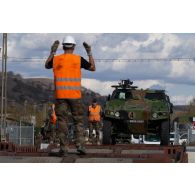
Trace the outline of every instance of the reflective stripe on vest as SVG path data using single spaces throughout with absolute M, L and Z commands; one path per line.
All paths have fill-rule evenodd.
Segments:
M 96 107 L 94 108 L 91 106 L 89 106 L 89 121 L 91 122 L 95 121 L 93 122 L 99 122 L 100 120 L 100 113 L 101 109 L 100 105 L 96 105 Z
M 56 86 L 56 90 L 81 90 L 81 87 L 80 86 L 76 87 L 78 86 Z
M 56 99 L 80 99 L 81 97 L 81 57 L 77 55 L 71 54 L 61 54 L 63 55 L 56 56 L 54 57 L 53 64 L 54 79 L 55 87 L 55 93 Z
M 72 82 L 70 81 L 80 82 L 81 80 L 81 78 L 55 78 L 55 81 L 69 81 Z

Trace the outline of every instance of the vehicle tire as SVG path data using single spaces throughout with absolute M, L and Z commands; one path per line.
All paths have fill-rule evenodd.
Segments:
M 111 134 L 112 130 L 112 125 L 110 121 L 104 120 L 103 125 L 102 131 L 103 133 L 103 141 L 102 139 L 103 144 L 107 144 L 108 145 L 112 144 L 112 138 Z
M 161 141 L 160 145 L 166 146 L 169 145 L 170 138 L 169 134 L 170 132 L 170 125 L 169 121 L 165 121 L 161 123 L 160 136 L 160 141 Z
M 111 144 L 114 145 L 117 143 L 116 140 L 116 135 L 112 135 L 111 138 Z

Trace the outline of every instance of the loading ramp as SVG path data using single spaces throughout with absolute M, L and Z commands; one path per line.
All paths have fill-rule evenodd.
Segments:
M 11 157 L 17 160 L 16 156 L 24 159 L 28 157 L 30 163 L 30 158 L 32 158 L 32 162 L 34 162 L 33 158 L 37 158 L 37 162 L 42 162 L 40 158 L 44 159 L 44 162 L 52 162 L 52 158 L 54 159 L 58 159 L 57 162 L 86 163 L 188 163 L 188 155 L 186 152 L 186 147 L 179 145 L 161 146 L 157 145 L 133 144 L 111 145 L 86 145 L 86 149 L 87 155 L 80 155 L 78 154 L 74 145 L 69 145 L 69 152 L 68 156 L 63 158 L 57 157 L 58 151 L 59 149 L 57 145 L 50 145 L 45 149 L 39 149 L 34 146 L 20 146 L 12 143 L 4 142 L 0 142 L 0 157 L 2 158 Z

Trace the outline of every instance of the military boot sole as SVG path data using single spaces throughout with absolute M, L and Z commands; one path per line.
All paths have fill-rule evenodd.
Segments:
M 78 151 L 80 155 L 85 155 L 86 153 L 86 152 L 85 148 L 81 147 L 77 147 L 77 153 Z

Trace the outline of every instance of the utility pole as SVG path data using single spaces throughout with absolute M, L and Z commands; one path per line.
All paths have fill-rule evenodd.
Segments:
M 2 56 L 2 72 L 1 74 L 2 78 L 1 95 L 1 130 L 1 139 L 0 141 L 6 141 L 6 124 L 7 106 L 7 33 L 3 33 L 3 39 Z

